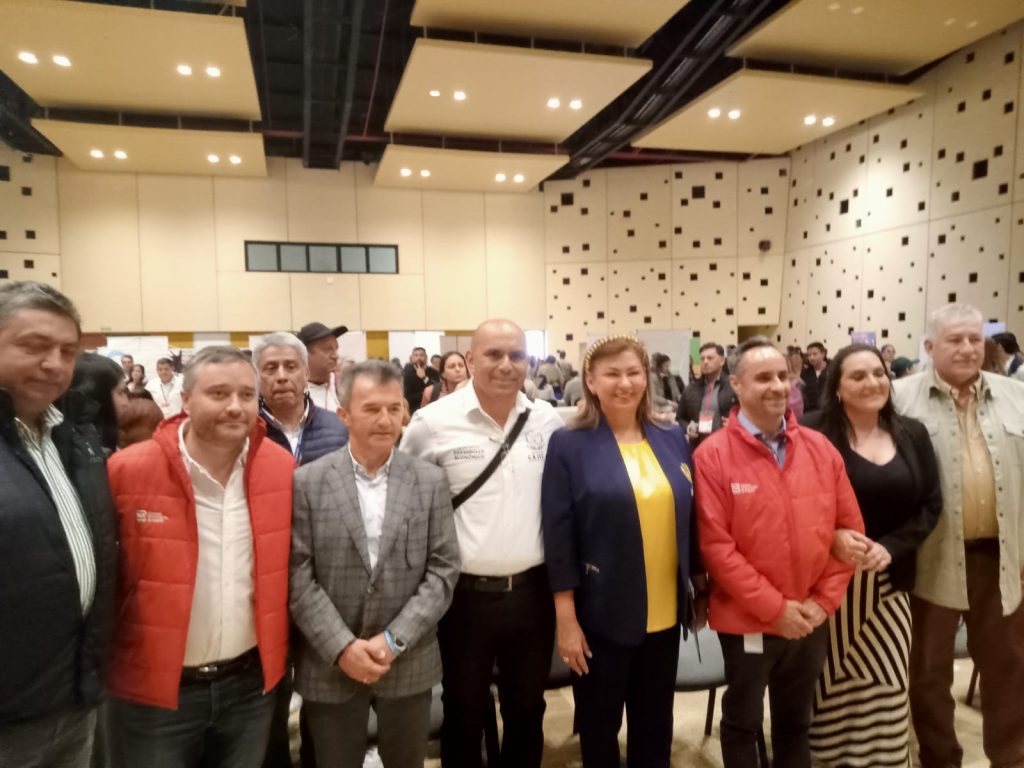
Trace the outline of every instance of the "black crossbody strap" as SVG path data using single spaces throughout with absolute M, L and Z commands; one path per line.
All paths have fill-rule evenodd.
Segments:
M 531 409 L 527 408 L 517 419 L 505 440 L 493 458 L 480 474 L 458 494 L 452 498 L 453 509 L 457 509 L 477 492 L 493 474 L 512 448 L 528 418 Z

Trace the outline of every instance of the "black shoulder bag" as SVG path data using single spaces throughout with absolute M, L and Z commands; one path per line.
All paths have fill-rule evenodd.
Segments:
M 458 494 L 452 498 L 453 509 L 457 509 L 477 492 L 493 474 L 511 449 L 527 420 L 531 409 L 527 408 L 520 414 L 506 438 L 493 458 L 480 474 Z

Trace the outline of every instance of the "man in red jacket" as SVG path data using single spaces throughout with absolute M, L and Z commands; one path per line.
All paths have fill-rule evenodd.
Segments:
M 828 639 L 826 619 L 837 609 L 852 575 L 852 568 L 831 557 L 830 550 L 837 527 L 864 531 L 861 514 L 839 454 L 821 434 L 800 428 L 793 419 L 786 419 L 790 385 L 785 357 L 761 336 L 745 341 L 730 357 L 730 382 L 739 400 L 726 428 L 714 433 L 697 449 L 695 489 L 702 556 L 712 581 L 708 622 L 720 633 L 728 688 L 722 702 L 721 741 L 725 768 L 756 768 L 759 764 L 756 740 L 762 726 L 764 691 L 769 689 L 774 768 L 810 768 L 808 735 L 815 685 L 824 663 Z
M 265 438 L 265 425 L 258 418 L 258 379 L 253 365 L 241 351 L 230 347 L 210 347 L 199 352 L 184 369 L 183 413 L 162 423 L 152 439 L 116 453 L 107 464 L 117 512 L 120 541 L 116 632 L 109 681 L 111 758 L 114 768 L 176 767 L 259 768 L 265 751 L 274 703 L 273 689 L 284 673 L 288 639 L 287 602 L 293 459 L 288 452 Z

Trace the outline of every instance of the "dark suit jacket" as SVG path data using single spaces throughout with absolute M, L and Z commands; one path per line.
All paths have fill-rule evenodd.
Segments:
M 385 512 L 376 566 L 371 570 L 364 523 L 349 449 L 342 448 L 298 469 L 295 474 L 289 607 L 301 634 L 297 650 L 295 689 L 307 700 L 342 704 L 363 686 L 345 675 L 336 664 L 337 656 L 356 638 L 368 639 L 387 629 L 408 646 L 384 676 L 371 688 L 378 697 L 401 697 L 428 690 L 441 680 L 441 665 L 435 627 L 451 602 L 460 564 L 448 481 L 440 468 L 396 450 L 389 469 Z
M 635 495 L 617 441 L 603 418 L 597 429 L 561 429 L 551 436 L 542 481 L 542 514 L 546 565 L 553 591 L 575 590 L 576 615 L 583 629 L 623 645 L 636 646 L 645 638 L 647 622 L 647 596 L 642 537 Z M 671 486 L 675 501 L 679 567 L 677 577 L 680 621 L 685 621 L 689 613 L 689 574 L 701 571 L 692 502 L 692 467 L 688 443 L 677 425 L 666 429 L 648 424 L 643 431 Z
M 699 422 L 700 411 L 706 392 L 706 380 L 702 377 L 686 386 L 680 401 L 676 419 L 684 431 L 684 435 L 688 422 Z M 727 418 L 732 409 L 738 402 L 729 382 L 727 371 L 723 370 L 720 375 L 720 384 L 718 394 L 718 415 L 713 419 L 712 432 L 716 431 L 722 427 L 722 419 Z M 693 450 L 709 435 L 699 435 L 692 443 Z
M 917 550 L 937 524 L 943 505 L 940 486 L 937 461 L 927 428 L 915 419 L 899 416 L 903 436 L 895 440 L 897 450 L 906 462 L 914 479 L 915 504 L 905 510 L 905 515 L 898 527 L 877 539 L 891 554 L 892 562 L 888 570 L 894 586 L 898 589 L 909 592 L 914 588 Z M 817 411 L 801 417 L 799 424 L 823 432 L 823 412 Z M 830 434 L 830 438 L 848 467 L 853 452 L 847 441 L 837 441 Z M 871 510 L 864 510 L 865 521 L 869 519 Z M 867 535 L 872 535 L 869 527 Z

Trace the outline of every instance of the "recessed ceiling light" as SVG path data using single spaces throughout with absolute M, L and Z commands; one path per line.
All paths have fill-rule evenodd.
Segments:
M 180 75 L 185 76 L 190 76 L 192 73 L 192 69 L 190 65 L 184 64 L 179 64 L 176 68 L 176 70 Z
M 972 29 L 977 26 L 978 22 L 976 20 L 972 20 L 966 24 L 966 29 Z
M 506 174 L 498 172 L 495 176 L 495 180 L 500 183 L 506 181 Z
M 513 177 L 513 181 L 516 183 L 521 183 L 525 180 L 523 174 L 517 174 Z
M 241 164 L 242 160 L 239 156 L 235 155 L 231 155 L 229 158 L 229 162 L 234 165 Z
M 728 112 L 728 117 L 732 120 L 738 119 L 741 115 L 741 111 L 738 109 L 733 109 Z
M 422 169 L 420 172 L 421 177 L 425 178 L 430 177 L 431 173 L 428 169 Z
M 400 169 L 400 175 L 403 177 L 408 177 L 412 175 L 412 170 L 408 168 L 404 168 Z
M 64 67 L 70 67 L 71 65 L 69 58 L 63 55 L 54 55 L 52 58 L 53 63 L 59 66 Z
M 457 101 L 464 101 L 467 97 L 465 92 L 461 90 L 457 90 L 453 92 L 453 99 Z
M 944 26 L 949 26 L 953 25 L 956 21 L 956 19 L 952 17 L 951 17 L 949 18 L 948 18 L 943 22 Z
M 553 97 L 548 99 L 547 106 L 552 109 L 556 109 L 560 107 L 561 102 L 557 97 Z
M 210 163 L 214 164 L 219 163 L 220 159 L 218 155 L 214 154 L 209 154 L 207 158 Z
M 429 94 L 430 96 L 435 98 L 440 97 L 441 94 L 440 90 L 434 89 L 430 89 Z
M 116 159 L 123 160 L 127 159 L 127 153 L 122 150 L 114 150 L 114 156 Z
M 90 152 L 91 157 L 98 159 L 102 159 L 104 157 L 104 153 L 98 149 L 92 149 Z
M 23 51 L 18 54 L 18 59 L 25 63 L 30 64 L 37 64 L 38 60 L 35 54 L 28 52 Z
M 582 108 L 582 101 L 579 99 L 574 99 L 569 102 L 569 107 L 574 110 L 578 110 Z
M 811 114 L 806 116 L 803 121 L 805 125 L 813 125 L 816 123 L 817 119 L 815 115 Z
M 835 119 L 832 117 L 826 117 L 822 119 L 822 125 L 826 127 L 830 127 L 835 124 Z
M 841 4 L 837 3 L 831 3 L 831 4 L 827 6 L 828 10 L 831 11 L 835 11 L 839 9 Z
M 208 66 L 205 71 L 209 77 L 216 78 L 221 76 L 221 71 L 219 67 L 213 66 Z
M 718 118 L 721 114 L 721 110 L 716 107 L 708 110 L 708 116 L 713 119 Z
M 857 15 L 861 14 L 864 10 L 864 6 L 857 6 L 851 10 L 852 15 Z

